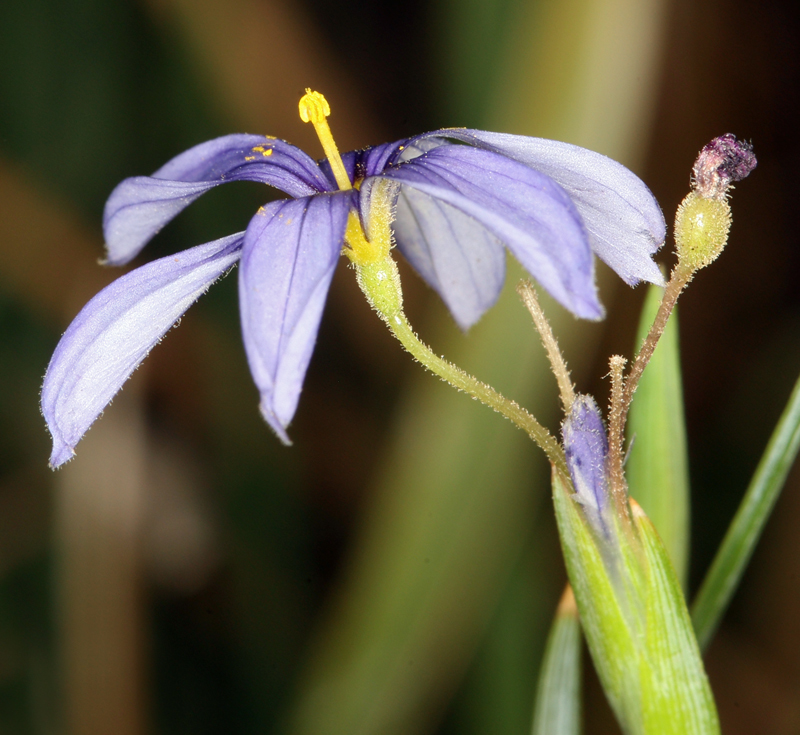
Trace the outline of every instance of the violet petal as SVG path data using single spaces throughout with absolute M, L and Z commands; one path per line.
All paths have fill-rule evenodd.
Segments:
M 505 251 L 501 242 L 479 223 L 456 208 L 411 187 L 403 187 L 396 201 L 396 218 L 393 225 L 398 248 L 415 269 L 440 296 L 461 328 L 467 330 L 495 303 L 500 294 L 505 277 Z
M 428 134 L 433 137 L 443 135 L 505 155 L 549 176 L 565 189 L 577 207 L 590 237 L 590 243 L 595 254 L 615 271 L 629 286 L 645 280 L 663 286 L 663 276 L 651 257 L 664 243 L 666 227 L 662 211 L 650 190 L 635 174 L 621 164 L 606 156 L 571 144 L 539 138 L 473 130 L 451 129 Z
M 295 413 L 306 371 L 312 354 L 327 293 L 341 251 L 348 214 L 354 204 L 354 191 L 273 202 L 260 209 L 251 221 L 246 232 L 239 275 L 240 305 L 244 342 L 252 375 L 261 395 L 260 407 L 264 417 L 284 443 L 290 443 L 285 430 Z
M 237 234 L 192 248 L 147 264 L 117 279 L 88 302 L 71 324 L 57 346 L 46 373 L 41 396 L 42 410 L 53 438 L 51 466 L 58 467 L 73 456 L 76 444 L 153 347 L 207 288 L 239 259 L 244 233 Z
M 114 189 L 105 206 L 104 223 L 108 263 L 118 265 L 129 262 L 160 229 L 202 194 L 221 184 L 239 180 L 257 181 L 273 186 L 294 197 L 335 189 L 310 157 L 298 148 L 281 140 L 254 135 L 236 134 L 215 139 L 191 148 L 170 161 L 149 177 L 142 176 L 125 179 Z
M 368 177 L 379 174 L 386 168 L 387 164 L 395 158 L 398 152 L 403 150 L 406 140 L 402 140 L 392 143 L 383 144 L 341 154 L 343 164 L 351 182 L 356 183 Z M 328 178 L 333 188 L 337 188 L 330 164 L 326 158 L 318 162 L 320 168 Z
M 568 416 L 563 423 L 563 438 L 567 464 L 578 500 L 584 508 L 588 510 L 590 519 L 599 520 L 602 526 L 602 514 L 607 505 L 609 493 L 607 474 L 608 441 L 600 410 L 592 397 L 587 395 L 577 395 Z
M 441 145 L 426 153 L 385 171 L 383 176 L 400 182 L 459 210 L 479 223 L 496 238 L 503 242 L 521 263 L 553 297 L 578 316 L 594 319 L 600 318 L 603 312 L 598 300 L 594 280 L 593 258 L 581 219 L 574 205 L 564 190 L 549 177 L 510 158 L 485 150 L 459 145 Z M 450 235 L 444 232 L 430 243 L 435 250 L 444 247 L 441 242 Z

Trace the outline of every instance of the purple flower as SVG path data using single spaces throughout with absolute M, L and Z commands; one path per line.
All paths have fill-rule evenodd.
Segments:
M 462 329 L 471 326 L 498 298 L 505 276 L 505 246 L 553 297 L 578 316 L 593 319 L 603 316 L 594 281 L 593 253 L 610 265 L 627 283 L 663 281 L 651 257 L 664 240 L 665 226 L 660 209 L 646 186 L 623 166 L 599 154 L 564 143 L 462 129 L 447 129 L 343 155 L 345 169 L 355 189 L 339 191 L 327 160 L 317 162 L 283 140 L 252 135 L 230 135 L 198 145 L 173 159 L 151 176 L 126 179 L 110 194 L 104 217 L 108 264 L 127 264 L 162 227 L 199 196 L 220 184 L 243 179 L 268 184 L 292 197 L 268 203 L 255 214 L 246 231 L 145 265 L 121 277 L 88 303 L 67 330 L 53 355 L 42 389 L 42 408 L 55 443 L 50 464 L 57 467 L 72 457 L 73 448 L 143 358 L 208 286 L 240 259 L 239 282 L 243 338 L 252 375 L 261 395 L 261 412 L 283 442 L 290 443 L 285 431 L 295 412 L 330 282 L 341 252 L 349 213 L 357 212 L 367 235 L 375 182 L 388 179 L 395 202 L 394 232 L 397 246 L 427 282 L 439 293 Z
M 580 503 L 592 525 L 607 535 L 607 527 L 603 517 L 609 504 L 608 459 L 608 441 L 601 413 L 594 399 L 587 395 L 578 395 L 575 400 L 562 426 L 562 432 L 567 465 L 576 495 L 576 500 Z

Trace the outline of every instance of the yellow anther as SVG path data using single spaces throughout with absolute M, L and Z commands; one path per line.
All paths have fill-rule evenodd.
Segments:
M 321 93 L 313 91 L 307 88 L 306 93 L 301 99 L 299 103 L 299 110 L 300 116 L 303 122 L 311 122 L 315 124 L 322 122 L 331 114 L 330 107 L 326 99 Z
M 330 107 L 324 96 L 320 93 L 307 89 L 305 94 L 299 102 L 299 112 L 301 119 L 305 122 L 311 122 L 314 126 L 332 170 L 339 189 L 344 190 L 352 189 L 352 184 L 348 176 L 326 119 L 330 114 Z

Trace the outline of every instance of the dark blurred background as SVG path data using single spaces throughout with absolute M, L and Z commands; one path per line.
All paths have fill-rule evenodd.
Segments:
M 0 5 L 0 569 L 0 732 L 5 734 L 280 733 L 302 734 L 527 733 L 543 640 L 565 578 L 549 505 L 547 467 L 533 446 L 501 418 L 422 373 L 391 339 L 360 297 L 350 270 L 339 268 L 291 436 L 295 446 L 286 450 L 260 420 L 239 333 L 235 274 L 215 286 L 153 353 L 80 445 L 77 458 L 57 474 L 48 470 L 49 440 L 37 405 L 41 379 L 58 338 L 84 302 L 119 273 L 100 266 L 102 204 L 119 179 L 151 172 L 190 145 L 230 132 L 272 133 L 320 156 L 313 131 L 296 117 L 304 87 L 322 90 L 333 106 L 332 131 L 345 151 L 444 126 L 468 126 L 568 140 L 621 159 L 646 180 L 670 219 L 685 193 L 696 152 L 713 137 L 728 132 L 753 141 L 760 165 L 733 195 L 734 224 L 728 250 L 692 286 L 681 304 L 681 325 L 693 496 L 692 589 L 696 588 L 739 500 L 800 368 L 800 251 L 797 238 L 800 14 L 794 1 L 701 0 L 410 0 L 399 3 L 256 0 L 8 0 Z M 800 710 L 800 475 L 794 472 L 707 660 L 726 733 L 799 733 Z M 528 318 L 511 288 L 477 327 L 463 336 L 424 284 L 403 270 L 409 318 L 432 346 L 558 426 L 556 392 Z M 580 388 L 605 397 L 608 354 L 631 354 L 642 291 L 624 289 L 601 267 L 601 294 L 610 316 L 601 324 L 580 324 L 552 303 L 547 306 Z M 162 231 L 138 263 L 242 229 L 270 190 L 239 182 L 210 193 Z M 587 732 L 615 732 L 601 693 L 588 673 Z M 659 259 L 671 263 L 669 243 Z

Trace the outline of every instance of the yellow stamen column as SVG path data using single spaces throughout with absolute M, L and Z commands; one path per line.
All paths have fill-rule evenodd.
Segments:
M 321 93 L 306 89 L 306 93 L 299 102 L 299 113 L 303 122 L 311 122 L 314 126 L 323 148 L 325 154 L 330 164 L 339 189 L 343 191 L 352 189 L 352 184 L 347 174 L 339 152 L 326 119 L 330 114 L 330 107 L 326 99 Z

